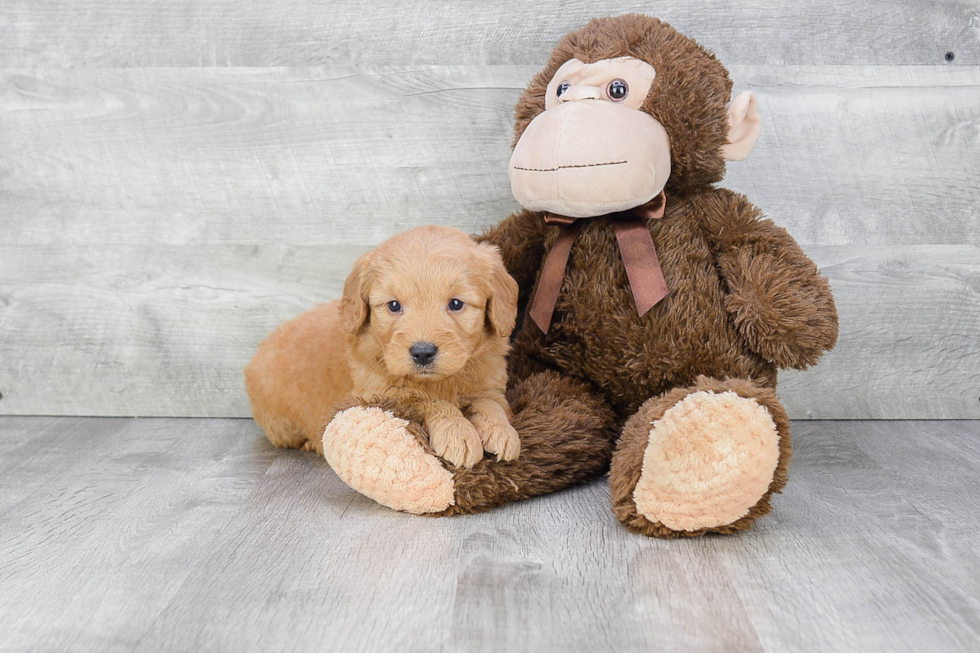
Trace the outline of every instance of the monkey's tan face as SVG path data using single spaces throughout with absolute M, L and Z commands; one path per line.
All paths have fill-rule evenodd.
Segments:
M 621 57 L 586 64 L 575 58 L 562 65 L 548 85 L 545 110 L 530 122 L 514 149 L 509 171 L 514 196 L 526 209 L 550 212 L 572 217 L 590 217 L 633 208 L 651 200 L 662 190 L 670 173 L 670 143 L 664 126 L 641 109 L 657 73 L 650 64 L 630 57 Z

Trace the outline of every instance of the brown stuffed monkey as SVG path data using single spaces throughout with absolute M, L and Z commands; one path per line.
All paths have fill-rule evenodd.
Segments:
M 472 468 L 456 468 L 437 459 L 416 424 L 376 407 L 355 406 L 341 411 L 323 434 L 326 459 L 350 486 L 386 505 L 418 513 L 454 514 L 482 511 L 507 502 L 555 491 L 609 472 L 614 515 L 629 529 L 646 535 L 668 537 L 740 531 L 770 510 L 770 497 L 785 486 L 791 450 L 788 419 L 774 392 L 777 368 L 807 368 L 837 341 L 837 316 L 829 285 L 787 232 L 769 221 L 745 197 L 713 185 L 724 177 L 725 161 L 747 157 L 760 135 L 757 100 L 748 92 L 733 99 L 727 70 L 705 49 L 655 18 L 630 15 L 595 20 L 564 38 L 524 92 L 516 108 L 515 145 L 510 171 L 513 192 L 524 208 L 480 237 L 498 247 L 528 309 L 514 339 L 509 361 L 509 398 L 523 451 L 517 460 L 502 463 L 486 457 Z

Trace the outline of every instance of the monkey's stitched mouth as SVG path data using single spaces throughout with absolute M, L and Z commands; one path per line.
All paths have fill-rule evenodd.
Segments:
M 593 167 L 620 165 L 628 163 L 625 159 L 624 161 L 607 162 L 588 164 L 564 165 L 553 168 L 542 169 L 518 167 L 514 165 L 514 169 L 523 171 L 546 172 L 556 171 L 562 169 L 582 168 Z

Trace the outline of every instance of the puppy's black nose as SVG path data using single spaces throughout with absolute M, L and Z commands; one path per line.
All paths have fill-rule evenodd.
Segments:
M 434 343 L 428 342 L 415 342 L 410 348 L 410 354 L 415 363 L 421 366 L 429 365 L 435 359 L 438 349 Z

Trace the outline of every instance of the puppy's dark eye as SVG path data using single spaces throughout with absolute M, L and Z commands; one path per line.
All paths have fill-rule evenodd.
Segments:
M 448 304 L 448 309 L 452 312 L 456 312 L 460 311 L 465 307 L 465 303 L 459 299 L 453 298 Z
M 402 308 L 401 304 L 397 301 L 394 300 L 387 303 L 388 310 L 392 313 L 396 313 L 401 312 Z
M 610 98 L 611 99 L 616 102 L 621 102 L 628 96 L 628 85 L 623 79 L 616 79 L 609 83 L 607 88 L 607 92 Z
M 570 87 L 570 83 L 566 81 L 561 83 L 557 88 L 557 96 L 559 97 L 567 91 Z

